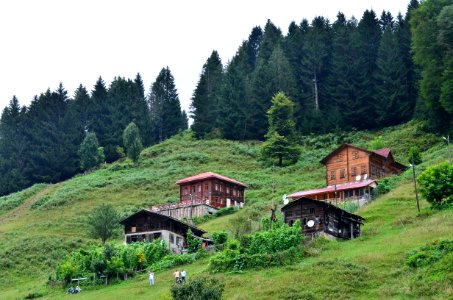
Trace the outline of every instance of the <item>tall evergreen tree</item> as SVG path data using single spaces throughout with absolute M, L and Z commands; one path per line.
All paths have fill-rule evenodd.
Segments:
M 0 177 L 0 195 L 4 195 L 21 189 L 26 187 L 29 183 L 24 173 L 25 162 L 24 152 L 27 146 L 24 136 L 23 119 L 26 111 L 20 108 L 18 99 L 14 96 L 7 107 L 5 107 L 1 115 L 0 122 L 0 173 L 2 174 Z
M 263 139 L 267 129 L 267 124 L 266 111 L 270 108 L 273 95 L 278 91 L 272 83 L 273 75 L 272 69 L 269 66 L 269 60 L 275 48 L 282 43 L 283 37 L 280 29 L 275 26 L 270 20 L 268 20 L 264 29 L 264 33 L 258 54 L 256 66 L 254 71 L 251 77 L 250 84 L 248 88 L 248 96 L 250 99 L 250 105 L 252 109 L 250 110 L 249 123 L 248 129 L 251 134 L 250 138 L 255 139 Z
M 217 51 L 213 51 L 205 64 L 204 64 L 200 79 L 194 92 L 192 97 L 191 112 L 193 120 L 192 129 L 197 138 L 202 138 L 213 131 L 214 127 L 217 123 L 216 120 L 220 110 L 220 97 L 223 75 L 223 67 Z
M 111 109 L 108 102 L 108 92 L 105 83 L 101 77 L 99 77 L 95 84 L 91 94 L 91 105 L 89 109 L 90 122 L 89 129 L 90 132 L 96 132 L 97 137 L 100 145 L 106 146 L 108 137 L 108 126 L 111 122 L 110 115 L 110 111 Z
M 303 52 L 304 54 L 302 59 L 303 73 L 303 86 L 306 91 L 306 99 L 312 99 L 307 103 L 312 103 L 306 108 L 314 108 L 315 111 L 319 111 L 323 105 L 320 100 L 325 93 L 325 89 L 323 86 L 323 82 L 327 76 L 330 67 L 331 43 L 331 30 L 328 19 L 321 17 L 316 17 L 312 22 L 306 35 L 303 47 Z
M 255 68 L 257 58 L 263 33 L 260 27 L 254 27 L 247 41 L 244 41 L 226 68 L 221 91 L 220 112 L 218 116 L 218 126 L 221 130 L 224 138 L 240 140 L 252 138 L 249 128 L 251 113 L 253 109 L 248 96 L 248 85 L 251 75 Z
M 358 35 L 357 44 L 359 48 L 361 56 L 365 63 L 364 68 L 366 75 L 363 79 L 362 86 L 362 97 L 360 105 L 362 112 L 362 119 L 358 128 L 372 128 L 376 126 L 375 121 L 375 112 L 374 107 L 376 79 L 375 74 L 377 70 L 376 59 L 381 37 L 381 27 L 374 11 L 372 10 L 366 10 L 363 15 L 358 25 Z
M 391 15 L 386 13 L 387 25 L 383 26 L 384 31 L 378 52 L 376 64 L 377 68 L 375 75 L 376 82 L 375 107 L 378 127 L 398 124 L 409 119 L 412 115 L 413 109 L 413 101 L 408 96 L 408 71 L 399 50 L 399 42 L 396 35 Z
M 85 137 L 81 145 L 79 150 L 80 160 L 80 165 L 82 170 L 87 171 L 96 167 L 100 165 L 103 161 L 102 153 L 100 151 L 98 141 L 95 133 L 88 132 Z
M 174 82 L 174 78 L 169 68 L 167 67 L 161 70 L 154 83 L 152 84 L 148 98 L 151 119 L 154 129 L 153 136 L 153 140 L 155 143 L 160 142 L 170 137 L 179 131 L 187 128 L 187 115 L 181 109 L 180 102 L 176 87 Z
M 420 66 L 421 70 L 420 93 L 433 115 L 431 122 L 435 129 L 443 131 L 451 129 L 453 125 L 453 63 L 453 42 L 451 35 L 453 24 L 453 11 L 451 0 L 428 0 L 422 2 L 418 8 L 411 12 L 411 18 L 410 22 L 413 40 L 414 61 Z

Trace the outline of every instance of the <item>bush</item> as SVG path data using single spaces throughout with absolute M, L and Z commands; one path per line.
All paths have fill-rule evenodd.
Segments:
M 406 254 L 406 264 L 411 267 L 416 268 L 422 267 L 424 266 L 428 266 L 441 259 L 445 256 L 453 252 L 453 240 L 445 240 L 441 241 L 436 241 L 430 245 L 419 248 L 411 251 Z
M 418 177 L 418 181 L 420 185 L 420 192 L 432 206 L 440 208 L 440 207 L 449 206 L 453 204 L 453 165 L 446 162 L 435 166 L 429 167 Z
M 220 300 L 222 296 L 224 290 L 225 284 L 213 277 L 198 277 L 191 280 L 184 284 L 172 286 L 171 290 L 171 294 L 173 299 L 184 300 Z

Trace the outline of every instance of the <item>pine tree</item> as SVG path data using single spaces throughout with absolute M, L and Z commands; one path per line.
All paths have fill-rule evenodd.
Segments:
M 421 69 L 420 92 L 432 115 L 430 119 L 431 123 L 435 130 L 447 131 L 453 127 L 453 97 L 451 97 L 453 89 L 453 63 L 452 46 L 453 42 L 451 38 L 453 11 L 450 0 L 439 0 L 437 1 L 423 1 L 417 9 L 411 11 L 411 17 L 410 21 L 412 34 L 412 47 L 414 54 L 414 61 Z
M 218 52 L 214 50 L 203 67 L 202 74 L 192 97 L 191 112 L 193 120 L 192 129 L 197 138 L 202 138 L 213 131 L 217 122 L 216 120 L 220 110 L 220 97 L 223 75 L 223 68 Z
M 327 76 L 330 65 L 331 43 L 331 32 L 328 19 L 321 17 L 316 17 L 312 22 L 308 30 L 303 46 L 303 51 L 304 55 L 302 59 L 303 77 L 303 86 L 306 91 L 310 91 L 312 93 L 306 93 L 307 100 L 312 99 L 310 107 L 319 112 L 323 106 L 323 104 L 321 100 L 324 93 L 323 82 Z
M 261 148 L 261 152 L 264 158 L 268 159 L 271 158 L 278 158 L 278 165 L 282 166 L 284 157 L 289 163 L 293 163 L 297 162 L 300 152 L 295 145 L 295 123 L 293 113 L 294 103 L 281 92 L 278 92 L 272 99 L 272 105 L 267 114 L 269 122 L 269 128 L 266 139 Z
M 253 135 L 249 128 L 250 120 L 253 109 L 248 96 L 248 83 L 255 67 L 260 45 L 262 39 L 263 33 L 260 27 L 254 27 L 247 40 L 242 43 L 237 52 L 228 65 L 223 80 L 223 84 L 221 89 L 220 112 L 217 120 L 218 122 L 217 127 L 221 129 L 223 137 L 230 139 L 241 140 L 250 139 Z
M 375 75 L 376 83 L 375 106 L 376 104 L 377 126 L 382 127 L 398 124 L 409 119 L 412 115 L 413 107 L 413 102 L 409 99 L 407 94 L 408 90 L 408 85 L 407 70 L 400 52 L 395 50 L 399 48 L 399 45 L 391 17 L 388 13 L 387 16 L 388 25 L 383 26 L 384 30 L 376 61 L 377 69 Z
M 258 54 L 256 66 L 254 71 L 251 77 L 247 95 L 250 99 L 250 111 L 248 128 L 251 134 L 250 138 L 262 140 L 264 137 L 267 130 L 267 124 L 266 113 L 271 105 L 271 100 L 273 96 L 278 90 L 272 83 L 274 73 L 269 65 L 269 61 L 275 48 L 282 43 L 283 37 L 280 29 L 275 26 L 270 20 L 268 20 L 265 27 L 263 37 Z
M 7 107 L 5 107 L 1 115 L 0 122 L 0 175 L 0 195 L 8 194 L 24 188 L 29 185 L 29 181 L 26 178 L 24 172 L 25 162 L 24 152 L 27 146 L 23 131 L 25 110 L 20 108 L 18 99 L 14 96 Z
M 135 162 L 133 163 L 137 163 L 138 160 L 141 152 L 143 148 L 140 137 L 139 130 L 135 123 L 131 122 L 126 128 L 123 133 L 123 143 L 126 149 L 128 158 L 129 158 Z
M 148 98 L 151 120 L 154 128 L 153 137 L 153 141 L 156 143 L 161 142 L 170 137 L 178 132 L 187 128 L 187 115 L 181 109 L 180 102 L 176 87 L 174 82 L 174 78 L 169 68 L 167 67 L 161 70 L 154 83 L 152 84 Z

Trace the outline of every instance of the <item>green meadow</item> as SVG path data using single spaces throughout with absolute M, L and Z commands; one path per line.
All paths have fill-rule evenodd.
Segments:
M 269 216 L 272 203 L 282 204 L 282 195 L 306 189 L 325 186 L 325 170 L 318 161 L 342 143 L 350 143 L 369 149 L 377 145 L 391 148 L 396 160 L 407 165 L 405 158 L 408 147 L 416 145 L 422 152 L 423 163 L 417 167 L 418 174 L 428 166 L 444 161 L 448 158 L 447 148 L 440 137 L 424 132 L 417 123 L 411 123 L 375 132 L 352 132 L 302 137 L 299 142 L 302 152 L 299 162 L 293 166 L 272 168 L 259 160 L 259 141 L 237 142 L 213 139 L 200 141 L 193 138 L 190 132 L 184 132 L 160 144 L 143 150 L 138 166 L 125 159 L 112 164 L 104 165 L 99 169 L 57 184 L 40 184 L 0 199 L 0 299 L 20 299 L 38 297 L 47 299 L 170 299 L 170 288 L 173 283 L 172 269 L 156 272 L 156 286 L 149 286 L 146 274 L 140 274 L 128 280 L 106 286 L 83 286 L 79 295 L 68 295 L 62 287 L 46 286 L 49 276 L 53 276 L 58 262 L 69 252 L 99 242 L 88 238 L 85 232 L 85 220 L 88 213 L 103 203 L 111 203 L 124 217 L 138 210 L 152 205 L 178 201 L 179 191 L 175 182 L 179 179 L 202 172 L 211 171 L 236 179 L 247 184 L 245 208 L 236 213 L 213 219 L 198 226 L 209 232 L 225 229 L 231 232 L 244 221 L 252 223 L 251 230 L 256 229 L 262 216 Z M 412 267 L 406 264 L 408 252 L 442 240 L 453 240 L 453 213 L 452 209 L 440 211 L 431 209 L 425 200 L 421 199 L 421 213 L 417 213 L 411 169 L 396 179 L 393 189 L 357 211 L 365 220 L 362 237 L 351 241 L 332 241 L 321 239 L 306 242 L 304 258 L 289 266 L 245 271 L 238 273 L 208 273 L 209 256 L 185 267 L 189 278 L 202 274 L 219 277 L 225 284 L 224 299 L 443 299 L 453 298 L 453 254 L 439 255 L 428 266 Z M 122 244 L 122 237 L 118 236 L 115 241 Z

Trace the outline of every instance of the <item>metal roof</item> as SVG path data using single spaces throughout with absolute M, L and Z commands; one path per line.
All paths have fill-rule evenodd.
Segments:
M 291 198 L 296 199 L 307 196 L 312 195 L 330 192 L 347 190 L 369 186 L 374 184 L 375 186 L 377 185 L 376 181 L 371 179 L 367 180 L 349 183 L 333 186 L 329 186 L 324 188 L 302 191 L 291 194 L 287 197 Z

